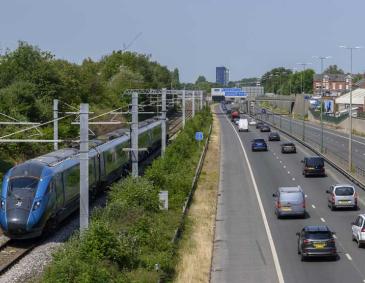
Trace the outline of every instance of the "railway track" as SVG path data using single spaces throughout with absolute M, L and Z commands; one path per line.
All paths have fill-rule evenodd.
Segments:
M 31 241 L 15 241 L 8 238 L 4 236 L 0 236 L 0 276 L 4 273 L 12 266 L 33 249 L 36 245 L 35 241 L 29 242 Z
M 181 129 L 182 125 L 182 117 L 180 116 L 174 116 L 176 117 L 171 117 L 169 123 L 169 127 L 168 131 L 170 138 L 170 139 L 176 135 Z M 191 113 L 187 113 L 186 118 L 187 119 L 191 118 Z
M 39 241 L 30 240 L 16 241 L 9 238 L 2 234 L 2 231 L 0 231 L 0 275 L 4 274 L 4 273 L 34 248 L 39 244 Z M 169 129 L 168 127 L 168 132 L 171 137 L 175 136 L 181 129 L 182 125 L 182 118 L 176 116 L 170 118 Z M 191 114 L 187 114 L 186 119 L 190 118 Z

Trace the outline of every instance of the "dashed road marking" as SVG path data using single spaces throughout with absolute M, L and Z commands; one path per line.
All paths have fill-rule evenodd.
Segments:
M 292 181 L 295 181 L 295 178 L 293 176 Z
M 316 209 L 314 208 L 316 208 L 315 205 L 312 204 L 312 208 Z
M 281 159 L 279 162 L 282 163 Z
M 352 257 L 347 253 L 345 254 L 348 259 L 348 260 L 352 261 Z
M 278 155 L 277 157 L 276 155 L 276 159 L 279 159 Z
M 286 166 L 286 165 L 284 165 L 283 167 L 285 170 Z
M 307 196 L 309 195 L 305 194 L 305 198 L 309 197 Z
M 320 219 L 322 222 L 326 222 L 324 218 L 320 218 Z
M 290 171 L 288 171 L 288 174 L 290 174 Z

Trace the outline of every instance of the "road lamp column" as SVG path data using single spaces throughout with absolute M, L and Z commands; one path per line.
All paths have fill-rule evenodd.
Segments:
M 349 152 L 348 161 L 348 169 L 350 173 L 352 170 L 352 56 L 353 58 L 352 54 L 354 49 L 359 49 L 364 47 L 360 46 L 351 47 L 345 46 L 340 46 L 340 48 L 344 48 L 350 50 L 350 73 L 348 77 L 349 81 L 350 95 L 349 122 L 349 143 L 348 148 Z

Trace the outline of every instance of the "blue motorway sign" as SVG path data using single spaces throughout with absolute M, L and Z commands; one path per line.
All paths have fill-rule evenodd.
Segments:
M 247 95 L 246 93 L 241 90 L 243 89 L 237 88 L 223 88 L 222 91 L 226 97 L 246 97 Z
M 195 138 L 198 142 L 199 141 L 203 140 L 203 132 L 196 132 L 195 134 Z

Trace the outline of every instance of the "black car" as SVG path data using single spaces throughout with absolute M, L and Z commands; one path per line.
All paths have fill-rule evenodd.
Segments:
M 335 260 L 338 258 L 334 235 L 334 233 L 326 225 L 322 225 L 314 226 L 305 226 L 300 232 L 296 233 L 298 237 L 298 243 L 297 250 L 300 255 L 302 261 L 309 257 L 330 257 Z
M 322 157 L 316 156 L 314 157 L 305 157 L 304 160 L 300 161 L 303 163 L 303 169 L 302 173 L 305 177 L 310 176 L 325 176 L 324 160 Z
M 269 126 L 265 125 L 263 125 L 260 129 L 261 132 L 270 132 L 271 130 Z
M 296 147 L 294 143 L 289 142 L 287 143 L 282 143 L 281 146 L 281 153 L 296 153 Z
M 280 141 L 280 137 L 279 133 L 275 132 L 271 132 L 268 137 L 268 140 L 271 141 Z
M 265 125 L 263 122 L 258 122 L 256 125 L 256 129 L 260 129 L 261 127 Z
M 252 147 L 251 145 L 252 151 L 267 151 L 268 149 L 267 150 L 267 145 L 264 139 L 254 139 L 252 142 Z

